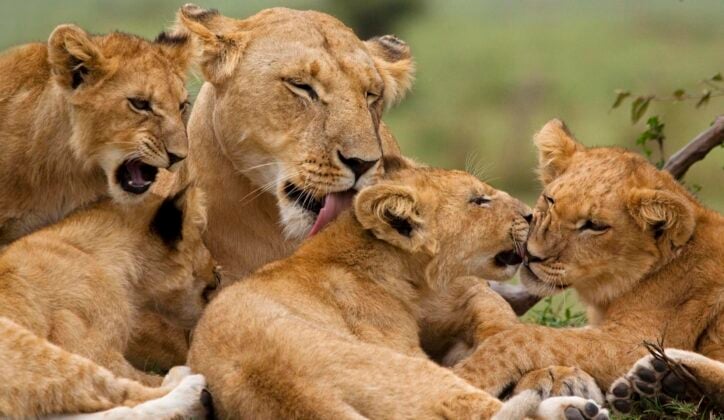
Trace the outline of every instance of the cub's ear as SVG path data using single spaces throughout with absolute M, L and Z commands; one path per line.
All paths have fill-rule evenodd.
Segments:
M 98 46 L 84 30 L 74 25 L 67 24 L 58 26 L 51 34 L 48 43 L 48 59 L 53 72 L 62 86 L 72 89 L 78 88 L 81 84 L 91 82 L 99 78 L 106 72 L 111 71 L 112 63 L 104 57 Z
M 407 251 L 414 252 L 421 250 L 433 254 L 437 252 L 437 242 L 433 239 L 429 238 L 425 228 L 425 223 L 420 213 L 418 198 L 414 190 L 404 186 L 377 184 L 364 189 L 357 194 L 354 204 L 355 215 L 357 219 L 364 228 L 371 231 L 378 238 Z
M 642 229 L 649 230 L 660 245 L 666 247 L 665 251 L 680 247 L 690 239 L 694 232 L 695 224 L 694 211 L 692 205 L 683 198 L 669 191 L 637 188 L 629 193 L 627 205 L 629 212 Z
M 175 194 L 164 199 L 152 219 L 150 227 L 152 233 L 156 234 L 169 248 L 175 248 L 183 238 L 183 226 L 190 193 L 188 186 Z
M 210 82 L 216 84 L 221 83 L 232 74 L 242 53 L 248 41 L 248 35 L 237 21 L 223 16 L 215 9 L 204 9 L 193 4 L 186 4 L 178 11 L 176 24 L 173 33 L 190 35 L 198 43 L 199 59 L 199 64 L 205 79 Z
M 185 73 L 191 65 L 198 62 L 200 53 L 199 49 L 189 34 L 181 31 L 168 30 L 160 33 L 153 42 L 158 46 L 162 54 L 175 64 L 178 69 L 181 73 Z
M 539 166 L 538 170 L 541 181 L 545 185 L 549 183 L 564 172 L 570 164 L 573 155 L 577 152 L 585 150 L 585 147 L 576 141 L 561 120 L 553 119 L 544 125 L 544 126 L 534 137 L 534 143 L 538 149 L 538 154 Z
M 403 99 L 406 93 L 411 87 L 414 77 L 415 68 L 409 46 L 403 41 L 392 35 L 385 35 L 365 41 L 366 46 L 372 56 L 377 67 L 384 81 L 384 85 L 383 99 L 386 107 L 393 105 Z

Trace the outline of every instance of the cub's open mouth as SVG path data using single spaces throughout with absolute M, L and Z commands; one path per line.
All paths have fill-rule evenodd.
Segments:
M 524 261 L 520 254 L 517 250 L 508 250 L 498 253 L 494 258 L 495 264 L 502 267 L 519 265 Z
M 291 183 L 286 183 L 283 190 L 289 200 L 295 205 L 315 214 L 316 218 L 315 222 L 308 236 L 313 236 L 324 228 L 328 223 L 332 221 L 341 213 L 345 210 L 351 207 L 354 196 L 357 192 L 352 189 L 339 192 L 330 193 L 320 199 L 315 198 L 311 192 L 302 189 Z
M 158 168 L 144 163 L 138 159 L 131 159 L 123 162 L 116 171 L 116 180 L 124 191 L 134 194 L 142 194 L 148 190 L 155 180 L 158 172 Z

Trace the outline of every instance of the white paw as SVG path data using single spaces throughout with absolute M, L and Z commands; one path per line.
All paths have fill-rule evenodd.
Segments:
M 176 366 L 171 368 L 164 378 L 161 387 L 167 387 L 172 388 L 177 386 L 184 378 L 192 374 L 191 368 L 187 366 Z
M 202 375 L 196 374 L 185 377 L 181 380 L 180 384 L 165 396 L 155 400 L 148 401 L 133 408 L 133 413 L 137 418 L 160 419 L 176 419 L 181 418 L 185 419 L 204 418 L 206 414 L 206 410 L 201 401 L 201 394 L 206 384 L 205 379 Z
M 549 398 L 541 402 L 536 412 L 535 417 L 540 419 L 563 420 L 584 420 L 588 419 L 603 420 L 609 419 L 609 415 L 608 410 L 601 408 L 595 401 L 577 397 L 565 396 L 563 397 L 555 397 Z

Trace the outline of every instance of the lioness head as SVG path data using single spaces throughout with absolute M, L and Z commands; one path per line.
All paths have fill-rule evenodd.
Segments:
M 552 120 L 533 139 L 539 151 L 539 171 L 544 190 L 537 203 L 527 245 L 528 256 L 522 274 L 523 283 L 534 293 L 547 296 L 572 285 L 587 302 L 601 304 L 609 302 L 628 290 L 640 279 L 660 267 L 674 257 L 677 250 L 689 240 L 693 232 L 695 199 L 666 172 L 658 170 L 639 154 L 618 148 L 586 148 L 575 140 L 560 120 Z
M 380 119 L 384 109 L 402 98 L 410 86 L 413 66 L 408 45 L 393 36 L 383 36 L 363 42 L 346 26 L 334 18 L 322 13 L 278 8 L 266 10 L 244 20 L 227 18 L 214 11 L 187 4 L 179 11 L 177 30 L 192 34 L 202 45 L 201 68 L 205 78 L 215 88 L 213 126 L 222 150 L 238 171 L 251 180 L 260 190 L 275 191 L 287 238 L 300 238 L 317 231 L 340 212 L 353 193 L 381 173 L 382 147 L 379 132 Z
M 411 253 L 423 253 L 431 257 L 427 275 L 432 284 L 443 283 L 459 276 L 472 275 L 493 280 L 506 280 L 513 276 L 522 261 L 530 211 L 526 205 L 502 191 L 497 190 L 466 172 L 428 168 L 414 168 L 408 167 L 389 172 L 380 183 L 362 189 L 354 201 L 354 210 L 356 218 L 364 228 L 370 230 L 376 237 Z
M 145 301 L 146 309 L 159 313 L 171 322 L 185 329 L 191 329 L 199 318 L 205 306 L 215 294 L 220 284 L 219 270 L 202 240 L 202 234 L 206 225 L 206 216 L 202 191 L 197 188 L 190 186 L 154 205 L 157 207 L 146 225 L 145 233 L 150 250 L 143 260 L 144 275 L 137 287 L 142 290 L 141 294 Z
M 146 192 L 154 181 L 159 168 L 171 168 L 186 157 L 188 146 L 185 126 L 189 105 L 185 84 L 185 74 L 192 56 L 192 44 L 187 38 L 162 35 L 153 43 L 124 33 L 113 33 L 102 36 L 92 36 L 74 25 L 61 25 L 54 30 L 48 41 L 48 58 L 55 85 L 66 98 L 72 124 L 71 145 L 77 157 L 90 168 L 101 167 L 105 173 L 111 196 L 124 202 Z

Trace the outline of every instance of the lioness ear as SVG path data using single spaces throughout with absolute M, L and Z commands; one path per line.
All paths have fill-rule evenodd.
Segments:
M 414 77 L 414 65 L 409 46 L 403 41 L 392 35 L 385 35 L 365 41 L 365 45 L 371 54 L 380 73 L 385 83 L 383 98 L 386 107 L 393 105 L 403 99 L 406 93 L 411 87 Z
M 150 227 L 152 232 L 160 237 L 161 240 L 170 248 L 175 248 L 179 242 L 183 239 L 183 232 L 184 216 L 189 198 L 189 188 L 187 186 L 175 194 L 165 198 L 157 210 L 151 221 Z
M 210 82 L 216 84 L 221 83 L 232 74 L 243 51 L 248 41 L 248 36 L 234 25 L 234 20 L 223 16 L 215 9 L 204 9 L 193 4 L 186 4 L 178 11 L 175 30 L 190 34 L 199 44 L 200 52 L 199 63 L 205 79 Z
M 414 252 L 421 250 L 434 254 L 437 250 L 436 241 L 428 239 L 424 221 L 420 214 L 417 194 L 410 187 L 379 184 L 364 189 L 357 194 L 354 204 L 356 218 L 365 229 L 369 230 L 378 238 L 407 251 Z
M 642 229 L 649 230 L 654 237 L 660 244 L 674 248 L 684 245 L 692 236 L 695 226 L 694 212 L 692 206 L 682 198 L 668 191 L 663 190 L 645 189 L 638 188 L 633 190 L 629 193 L 627 206 L 630 213 Z
M 62 86 L 73 89 L 77 88 L 83 83 L 102 75 L 102 73 L 109 70 L 110 63 L 104 57 L 97 45 L 83 29 L 71 24 L 57 26 L 48 39 L 48 59 L 54 74 Z
M 538 149 L 539 166 L 538 170 L 540 178 L 543 184 L 547 184 L 560 175 L 566 170 L 570 163 L 572 157 L 576 152 L 585 150 L 585 147 L 576 141 L 561 120 L 553 119 L 544 125 L 544 126 L 534 137 L 534 143 Z

